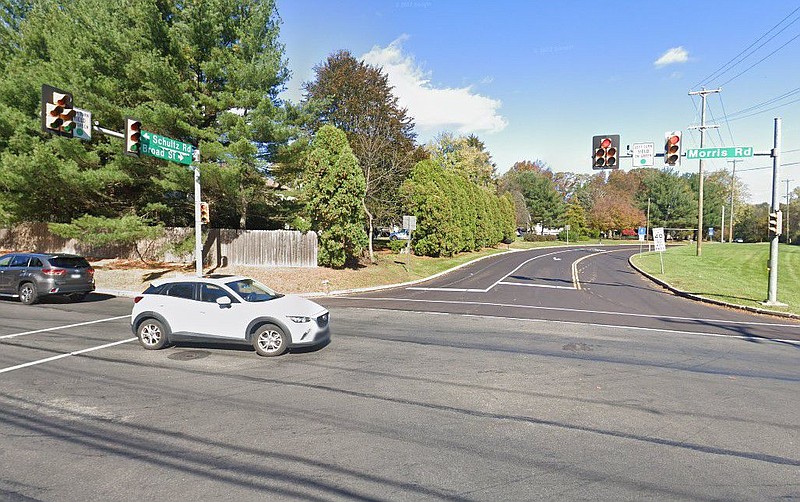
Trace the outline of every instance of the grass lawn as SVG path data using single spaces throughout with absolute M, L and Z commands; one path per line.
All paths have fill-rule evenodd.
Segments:
M 654 252 L 633 257 L 633 263 L 647 272 L 681 290 L 708 298 L 741 305 L 800 314 L 800 247 L 783 244 L 779 245 L 778 286 L 777 300 L 790 306 L 784 308 L 776 307 L 764 307 L 761 303 L 768 297 L 768 275 L 769 243 L 703 243 L 701 257 L 696 257 L 696 244 L 669 247 L 663 256 L 664 274 L 660 270 L 659 254 Z

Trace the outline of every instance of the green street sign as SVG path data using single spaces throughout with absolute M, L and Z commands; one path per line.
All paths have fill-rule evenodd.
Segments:
M 727 158 L 748 158 L 753 157 L 753 147 L 749 146 L 747 147 L 708 148 L 690 149 L 686 149 L 686 159 L 704 159 Z
M 194 147 L 190 144 L 142 130 L 140 142 L 141 146 L 141 154 L 150 156 L 186 165 L 191 165 L 193 161 Z

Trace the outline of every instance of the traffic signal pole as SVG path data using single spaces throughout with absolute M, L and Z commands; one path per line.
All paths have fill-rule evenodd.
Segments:
M 764 305 L 771 306 L 783 306 L 787 305 L 777 301 L 778 259 L 778 250 L 780 231 L 779 227 L 776 232 L 771 232 L 770 239 L 769 275 L 768 288 L 768 298 Z M 779 203 L 779 175 L 781 143 L 781 118 L 776 116 L 774 128 L 774 145 L 771 155 L 773 159 L 773 178 L 771 208 L 772 213 L 776 213 L 780 210 Z
M 199 164 L 200 158 L 199 147 L 194 151 L 194 164 L 191 166 L 194 172 L 194 199 L 195 233 L 195 255 L 196 275 L 201 278 L 203 274 L 202 239 L 202 232 L 201 211 L 200 207 L 201 203 L 201 196 L 200 175 Z
M 703 229 L 704 180 L 704 160 L 700 157 L 699 164 L 699 187 L 698 210 L 698 226 L 697 239 L 696 256 L 701 256 L 702 249 Z M 722 89 L 708 90 L 703 88 L 699 91 L 689 92 L 689 95 L 701 95 L 701 125 L 697 127 L 700 131 L 700 148 L 704 148 L 704 143 L 705 129 L 718 127 L 718 125 L 710 125 L 708 127 L 705 123 L 706 107 L 706 95 L 713 93 L 719 93 Z

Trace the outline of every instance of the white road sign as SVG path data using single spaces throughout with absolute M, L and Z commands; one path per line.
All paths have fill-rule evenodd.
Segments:
M 73 137 L 88 141 L 91 141 L 92 121 L 92 115 L 90 111 L 77 108 L 74 108 L 75 112 L 74 120 L 75 126 L 73 130 Z
M 650 142 L 651 143 L 634 143 L 632 153 L 633 157 L 632 158 L 633 167 L 650 167 L 654 166 L 654 162 L 655 148 L 654 143 Z
M 416 216 L 412 216 L 404 215 L 403 218 L 403 228 L 412 231 L 416 230 Z
M 666 251 L 665 242 L 665 236 L 663 228 L 659 227 L 660 228 L 653 228 L 653 236 L 655 247 L 655 251 L 662 252 Z

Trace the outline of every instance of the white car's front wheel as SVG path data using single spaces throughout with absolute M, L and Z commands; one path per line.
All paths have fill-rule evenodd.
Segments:
M 162 348 L 166 345 L 168 340 L 166 331 L 162 323 L 153 318 L 142 321 L 137 330 L 137 336 L 142 347 L 149 350 L 157 350 Z
M 283 354 L 288 347 L 289 340 L 281 328 L 272 324 L 266 324 L 258 329 L 253 336 L 253 345 L 257 353 L 262 356 L 277 356 Z

